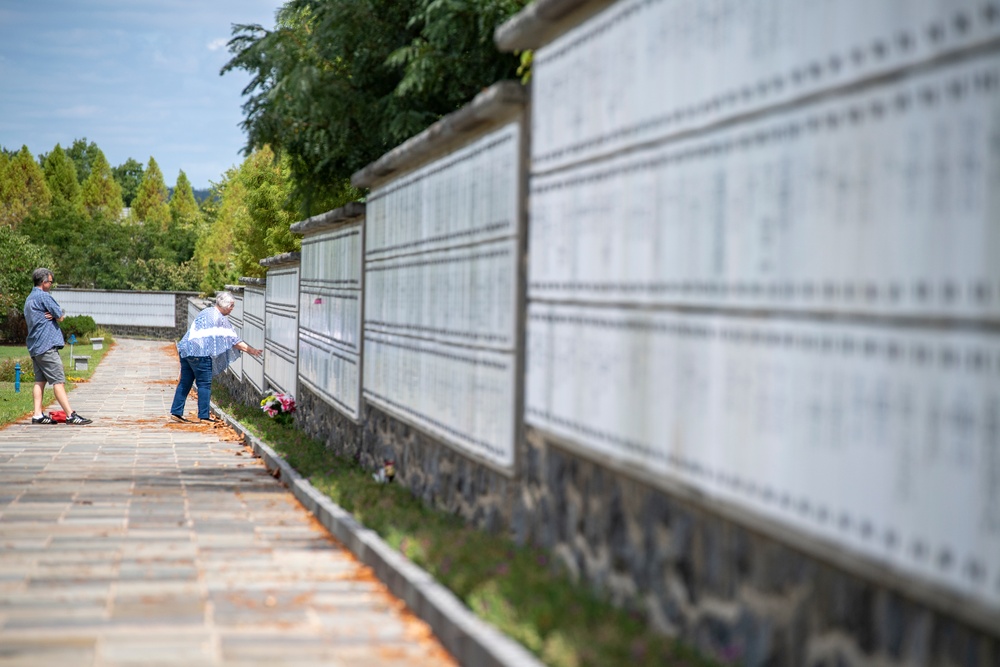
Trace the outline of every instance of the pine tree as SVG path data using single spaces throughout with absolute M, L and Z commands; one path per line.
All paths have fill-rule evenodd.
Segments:
M 190 228 L 194 228 L 201 217 L 201 213 L 190 182 L 183 170 L 180 170 L 175 187 L 171 195 L 169 203 L 172 219 L 175 224 Z
M 199 288 L 206 292 L 216 291 L 222 285 L 235 281 L 240 275 L 235 266 L 234 259 L 233 231 L 239 216 L 246 216 L 245 189 L 237 178 L 238 171 L 234 166 L 225 173 L 220 183 L 213 183 L 212 194 L 203 203 L 203 212 L 210 221 L 204 233 L 199 236 L 195 251 L 194 259 L 203 275 Z
M 233 237 L 236 267 L 242 276 L 264 276 L 264 270 L 258 263 L 260 259 L 290 251 L 298 250 L 300 246 L 299 239 L 288 230 L 297 217 L 291 198 L 292 181 L 290 168 L 287 159 L 276 160 L 271 148 L 266 146 L 247 157 L 241 166 L 237 177 L 244 189 L 244 202 L 246 214 L 237 217 Z
M 45 174 L 26 146 L 22 146 L 21 150 L 10 159 L 0 176 L 0 225 L 10 227 L 16 230 L 29 215 L 46 215 L 50 207 L 52 196 L 45 181 Z
M 66 154 L 60 144 L 56 144 L 52 152 L 45 157 L 43 167 L 46 183 L 52 196 L 51 204 L 53 208 L 64 209 L 79 209 L 81 205 L 81 192 L 74 163 Z
M 136 221 L 140 221 L 148 225 L 155 225 L 165 231 L 171 221 L 171 214 L 168 202 L 168 191 L 164 181 L 162 173 L 154 158 L 150 157 L 143 179 L 131 208 L 131 215 Z
M 70 148 L 66 150 L 66 154 L 74 163 L 79 184 L 82 184 L 89 176 L 92 169 L 92 164 L 100 150 L 94 142 L 88 142 L 85 137 L 74 141 Z
M 144 175 L 144 168 L 142 164 L 133 158 L 129 157 L 124 163 L 113 168 L 114 178 L 121 188 L 123 202 L 126 207 L 130 207 L 136 196 Z
M 91 174 L 84 183 L 82 190 L 82 201 L 83 205 L 91 216 L 102 215 L 115 220 L 119 217 L 124 206 L 122 199 L 122 189 L 114 177 L 110 166 L 103 152 L 99 151 L 91 166 Z

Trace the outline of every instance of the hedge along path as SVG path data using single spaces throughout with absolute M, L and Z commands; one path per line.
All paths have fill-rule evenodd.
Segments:
M 100 665 L 155 660 L 195 665 L 274 664 L 455 665 L 428 628 L 325 531 L 245 447 L 234 432 L 220 424 L 176 424 L 166 420 L 179 369 L 174 347 L 158 342 L 121 339 L 87 383 L 73 391 L 74 408 L 96 420 L 91 426 L 33 426 L 22 421 L 0 430 L 0 585 L 5 604 L 0 611 L 0 643 L 6 660 L 22 664 Z

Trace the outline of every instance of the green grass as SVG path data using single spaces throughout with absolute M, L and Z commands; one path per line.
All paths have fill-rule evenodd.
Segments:
M 718 664 L 673 640 L 653 632 L 638 615 L 620 610 L 573 582 L 556 568 L 551 554 L 539 549 L 518 545 L 507 537 L 485 533 L 466 526 L 458 517 L 428 508 L 400 485 L 374 483 L 372 475 L 350 460 L 334 456 L 323 445 L 292 426 L 284 426 L 266 417 L 259 409 L 236 403 L 222 386 L 213 387 L 213 399 L 252 433 L 263 440 L 318 489 L 455 593 L 472 611 L 530 649 L 546 664 L 558 667 L 612 666 L 705 667 Z
M 32 390 L 34 381 L 32 373 L 32 363 L 25 346 L 0 346 L 0 427 L 15 422 L 29 415 L 33 410 Z M 89 341 L 82 345 L 78 344 L 73 346 L 73 352 L 75 356 L 89 355 L 88 370 L 72 370 L 69 345 L 60 351 L 66 374 L 68 391 L 72 390 L 76 383 L 88 380 L 113 343 L 113 339 L 109 334 L 103 333 L 104 345 L 102 350 L 93 350 Z M 21 379 L 20 392 L 14 392 L 14 365 L 18 361 L 21 365 Z M 55 399 L 51 388 L 47 385 L 43 400 L 44 405 L 50 405 Z

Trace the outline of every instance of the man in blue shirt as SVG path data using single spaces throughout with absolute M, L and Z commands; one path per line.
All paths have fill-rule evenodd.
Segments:
M 42 412 L 45 383 L 52 384 L 55 397 L 67 415 L 67 423 L 77 425 L 91 424 L 92 420 L 84 418 L 71 409 L 65 386 L 65 374 L 58 350 L 64 347 L 65 342 L 58 324 L 64 317 L 63 311 L 49 292 L 53 283 L 53 274 L 48 268 L 37 268 L 33 273 L 34 288 L 27 298 L 24 307 L 24 315 L 28 329 L 27 346 L 33 362 L 35 381 L 33 389 L 34 409 L 31 424 L 49 424 L 56 423 L 50 416 Z

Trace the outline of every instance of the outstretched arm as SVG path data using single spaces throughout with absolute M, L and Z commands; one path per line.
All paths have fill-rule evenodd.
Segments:
M 259 357 L 263 351 L 259 349 L 253 347 L 249 345 L 244 341 L 239 341 L 233 346 L 237 349 L 252 355 L 252 356 Z

